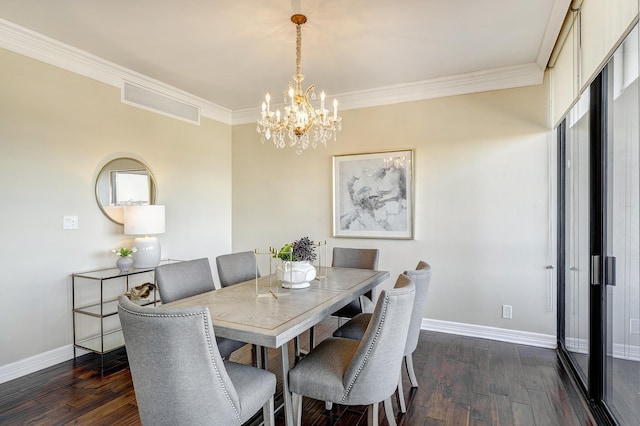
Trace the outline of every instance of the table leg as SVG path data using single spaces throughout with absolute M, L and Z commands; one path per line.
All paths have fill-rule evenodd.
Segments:
M 312 350 L 315 346 L 315 326 L 314 326 L 309 329 L 309 350 Z
M 286 343 L 281 346 L 283 389 L 283 396 L 285 416 L 285 424 L 288 426 L 293 426 L 294 424 L 292 401 L 292 396 L 289 387 L 288 379 L 289 363 L 288 343 Z

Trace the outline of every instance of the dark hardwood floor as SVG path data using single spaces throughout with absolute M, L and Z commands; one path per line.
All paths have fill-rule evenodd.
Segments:
M 405 373 L 404 382 L 408 413 L 400 416 L 393 401 L 398 425 L 587 425 L 591 423 L 578 395 L 553 350 L 432 332 L 422 331 L 418 348 L 414 354 L 414 362 L 420 386 L 411 390 Z M 104 373 L 100 373 L 100 356 L 86 355 L 0 385 L 0 425 L 140 425 L 134 392 L 124 350 L 118 350 L 106 355 Z M 303 425 L 366 425 L 366 407 L 346 407 L 337 405 L 330 411 L 325 411 L 323 402 L 303 399 Z M 269 369 L 278 375 L 278 391 L 281 395 L 280 359 L 278 350 L 269 350 Z M 330 318 L 316 328 L 319 340 L 331 334 L 337 325 L 337 320 Z M 233 354 L 232 360 L 250 363 L 250 351 L 248 346 Z M 276 415 L 276 425 L 285 424 L 281 409 Z M 381 407 L 379 424 L 388 425 Z M 258 425 L 262 419 L 258 416 L 247 424 Z

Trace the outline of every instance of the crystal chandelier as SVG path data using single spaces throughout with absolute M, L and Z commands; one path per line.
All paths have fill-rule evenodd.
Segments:
M 337 100 L 333 100 L 333 111 L 332 115 L 325 107 L 325 92 L 320 93 L 320 108 L 315 110 L 310 101 L 316 99 L 315 86 L 311 85 L 303 92 L 302 83 L 304 77 L 301 73 L 301 27 L 307 20 L 306 15 L 296 14 L 291 17 L 291 21 L 296 25 L 296 73 L 294 77 L 295 83 L 289 82 L 288 90 L 284 94 L 284 111 L 282 115 L 279 109 L 275 112 L 271 110 L 270 99 L 268 92 L 263 103 L 261 115 L 257 122 L 257 131 L 261 136 L 261 142 L 272 139 L 277 148 L 286 148 L 285 136 L 288 136 L 288 146 L 296 146 L 296 154 L 300 154 L 311 145 L 315 149 L 320 141 L 326 148 L 327 141 L 331 139 L 335 141 L 337 132 L 341 130 L 341 119 L 337 114 Z M 314 136 L 309 136 L 312 131 Z

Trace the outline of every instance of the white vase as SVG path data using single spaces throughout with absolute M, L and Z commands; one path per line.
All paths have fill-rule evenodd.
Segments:
M 310 281 L 316 277 L 316 268 L 308 261 L 285 261 L 281 270 L 282 276 L 282 287 L 287 288 L 298 289 L 305 288 L 310 286 Z
M 119 269 L 121 273 L 125 273 L 129 271 L 129 270 L 133 264 L 133 259 L 130 257 L 119 257 L 119 258 L 116 263 L 116 264 Z

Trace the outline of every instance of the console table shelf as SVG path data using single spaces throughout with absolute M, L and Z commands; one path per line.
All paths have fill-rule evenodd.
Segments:
M 156 283 L 155 276 L 155 268 L 130 269 L 127 273 L 120 272 L 118 268 L 104 268 L 72 274 L 72 288 L 74 356 L 77 356 L 76 349 L 80 349 L 96 353 L 102 356 L 106 353 L 124 346 L 124 341 L 118 316 L 118 297 L 132 288 L 145 283 Z M 157 288 L 146 298 L 137 302 L 143 305 L 155 305 L 159 303 Z M 162 260 L 161 264 L 177 262 L 176 260 Z

